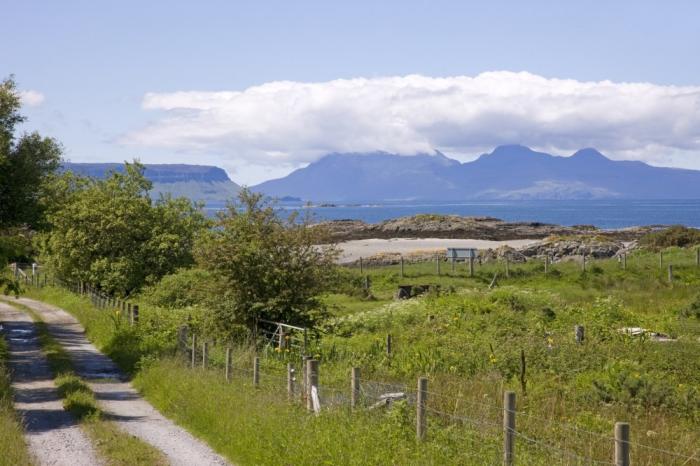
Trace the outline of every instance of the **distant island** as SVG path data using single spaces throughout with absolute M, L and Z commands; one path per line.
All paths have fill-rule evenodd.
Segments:
M 145 176 L 154 184 L 150 195 L 157 196 L 164 194 L 170 194 L 174 197 L 186 197 L 194 201 L 203 202 L 207 204 L 223 204 L 236 196 L 240 189 L 238 185 L 231 181 L 224 169 L 212 166 L 177 164 L 145 164 Z M 64 171 L 70 171 L 79 175 L 102 179 L 114 171 L 120 172 L 124 170 L 124 165 L 116 163 L 76 163 L 64 162 L 60 169 Z
M 538 152 L 522 145 L 505 145 L 471 162 L 462 163 L 441 153 L 404 156 L 382 152 L 341 154 L 330 154 L 282 178 L 264 182 L 251 189 L 274 197 L 293 196 L 308 200 L 328 203 L 354 201 L 398 201 L 417 200 L 446 201 L 479 199 L 484 200 L 570 200 L 595 199 L 700 199 L 700 171 L 671 168 L 654 167 L 639 161 L 617 161 L 609 159 L 595 149 L 583 149 L 567 157 Z
M 638 161 L 614 161 L 592 148 L 579 150 L 570 156 L 558 156 L 536 151 L 521 145 L 503 145 L 471 162 L 462 163 L 441 153 L 406 156 L 381 152 L 366 153 L 330 154 L 284 177 L 254 185 L 251 189 L 277 199 L 282 204 L 301 204 L 309 202 L 321 207 L 335 207 L 338 203 L 419 201 L 514 200 L 700 199 L 700 171 L 652 166 Z M 232 181 L 223 169 L 212 166 L 177 164 L 146 164 L 145 176 L 152 181 L 154 195 L 169 193 L 203 202 L 212 208 L 221 207 L 237 195 L 241 187 Z M 115 163 L 64 163 L 62 168 L 81 175 L 103 178 L 112 170 L 123 171 L 123 165 Z

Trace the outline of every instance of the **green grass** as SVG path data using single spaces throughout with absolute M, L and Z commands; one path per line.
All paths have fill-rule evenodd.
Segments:
M 379 464 L 481 464 L 474 461 L 474 457 L 496 459 L 498 455 L 499 440 L 495 438 L 485 441 L 468 429 L 437 430 L 423 445 L 416 442 L 411 409 L 405 406 L 386 412 L 351 412 L 345 408 L 324 412 L 320 417 L 309 415 L 300 405 L 287 403 L 282 392 L 271 387 L 256 389 L 237 378 L 233 386 L 222 381 L 221 374 L 213 371 L 198 371 L 196 377 L 192 377 L 192 371 L 177 361 L 165 359 L 148 366 L 135 379 L 136 386 L 159 410 L 207 441 L 218 451 L 238 464 L 247 465 L 306 464 L 350 464 L 354 465 Z
M 369 269 L 374 300 L 361 299 L 361 293 L 333 293 L 323 297 L 333 315 L 310 350 L 321 362 L 321 387 L 347 392 L 350 366 L 361 367 L 364 379 L 415 386 L 417 376 L 430 377 L 430 408 L 459 418 L 474 417 L 488 425 L 500 423 L 500 401 L 504 388 L 518 392 L 518 428 L 535 441 L 602 461 L 611 459 L 611 435 L 615 420 L 631 422 L 634 442 L 687 455 L 700 454 L 700 320 L 691 313 L 700 307 L 700 274 L 692 249 L 666 248 L 663 268 L 656 253 L 639 252 L 628 257 L 626 270 L 615 260 L 592 260 L 583 273 L 580 264 L 569 262 L 553 264 L 546 276 L 542 262 L 511 264 L 508 278 L 502 262 L 479 265 L 473 278 L 461 264 L 454 275 L 444 263 L 441 277 L 435 274 L 435 263 L 406 264 L 403 278 L 397 265 Z M 142 308 L 143 325 L 133 331 L 130 346 L 108 312 L 93 310 L 88 301 L 61 290 L 45 289 L 32 292 L 36 297 L 60 305 L 76 315 L 100 347 L 128 353 L 136 377 L 135 382 L 150 402 L 240 464 L 279 464 L 288 455 L 290 464 L 438 464 L 447 463 L 480 464 L 468 456 L 470 452 L 492 459 L 500 444 L 500 433 L 485 433 L 464 423 L 431 416 L 431 440 L 421 449 L 414 444 L 412 414 L 400 407 L 387 413 L 352 413 L 335 408 L 317 418 L 285 403 L 281 380 L 273 378 L 275 389 L 256 390 L 237 381 L 232 388 L 221 381 L 222 347 L 211 347 L 211 370 L 193 372 L 163 355 L 174 349 L 164 343 L 187 314 L 182 312 L 163 317 L 162 310 Z M 439 284 L 444 292 L 398 303 L 391 299 L 398 284 Z M 551 464 L 552 450 L 519 440 L 519 461 L 524 464 Z M 263 351 L 263 374 L 280 376 L 287 362 L 299 363 L 291 354 Z M 636 445 L 632 449 L 635 464 L 674 464 L 669 454 Z M 672 335 L 676 342 L 660 343 L 619 333 L 620 327 L 637 326 Z M 234 356 L 238 368 L 250 369 L 251 351 L 242 347 Z M 573 326 L 581 324 L 587 329 L 584 345 L 574 343 Z M 525 392 L 519 380 L 521 350 L 526 356 Z M 387 356 L 384 344 L 387 333 L 393 336 L 393 353 Z M 666 265 L 674 264 L 674 282 L 668 283 Z M 496 289 L 487 288 L 497 270 L 500 276 Z M 571 433 L 571 424 L 586 431 Z
M 155 448 L 139 439 L 119 429 L 111 422 L 104 418 L 104 414 L 100 409 L 94 394 L 88 385 L 79 377 L 75 374 L 73 365 L 67 352 L 50 334 L 46 323 L 40 320 L 39 316 L 29 308 L 13 302 L 11 304 L 24 310 L 34 319 L 41 348 L 48 360 L 59 394 L 63 399 L 63 407 L 79 421 L 81 427 L 89 436 L 101 457 L 111 466 L 132 465 L 163 465 L 167 464 L 165 457 Z
M 6 466 L 27 465 L 31 464 L 30 459 L 23 435 L 23 431 L 19 418 L 13 408 L 13 404 L 12 391 L 10 383 L 9 371 L 7 367 L 8 353 L 7 345 L 4 339 L 0 337 L 0 453 L 0 466 Z

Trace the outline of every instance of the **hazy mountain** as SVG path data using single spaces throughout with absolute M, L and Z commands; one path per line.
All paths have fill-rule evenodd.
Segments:
M 397 200 L 417 198 L 431 198 L 437 189 L 451 198 L 460 197 L 461 188 L 446 181 L 450 170 L 459 169 L 460 163 L 441 154 L 429 155 L 425 154 L 408 157 L 403 157 L 381 152 L 367 154 L 331 154 L 283 178 L 265 182 L 254 187 L 253 190 L 276 196 L 292 195 L 307 200 Z
M 331 154 L 283 178 L 268 181 L 255 186 L 254 190 L 273 196 L 294 196 L 309 200 L 337 201 L 360 200 L 405 200 L 518 199 L 595 199 L 618 198 L 641 199 L 669 199 L 700 198 L 700 171 L 657 167 L 634 161 L 612 161 L 594 149 L 583 149 L 568 157 L 557 156 L 535 151 L 520 145 L 501 146 L 471 162 L 461 163 L 438 153 L 432 155 L 402 156 L 380 152 L 365 154 Z
M 236 196 L 240 187 L 231 180 L 223 169 L 217 167 L 209 166 L 178 164 L 146 164 L 144 174 L 153 184 L 151 195 L 156 196 L 168 193 L 175 197 L 185 197 L 210 204 L 220 204 Z M 64 163 L 61 169 L 82 175 L 101 179 L 106 177 L 110 171 L 124 171 L 124 165 L 115 163 Z

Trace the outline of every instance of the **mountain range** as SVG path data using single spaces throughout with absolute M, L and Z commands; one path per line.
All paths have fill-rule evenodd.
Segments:
M 595 149 L 582 149 L 569 156 L 558 156 L 536 151 L 522 145 L 504 145 L 478 157 L 475 161 L 462 163 L 440 153 L 405 156 L 383 152 L 330 154 L 281 178 L 264 182 L 250 188 L 276 198 L 321 202 L 391 201 L 417 200 L 436 201 L 474 200 L 587 199 L 700 199 L 700 171 L 683 169 L 656 167 L 637 161 L 618 161 L 609 159 Z M 221 167 L 179 164 L 145 164 L 145 176 L 153 182 L 152 195 L 169 193 L 176 197 L 183 196 L 213 206 L 219 206 L 236 196 L 240 189 Z M 121 163 L 75 163 L 65 162 L 62 168 L 86 176 L 105 178 L 110 171 L 125 169 Z
M 224 169 L 212 166 L 178 164 L 146 164 L 144 174 L 154 185 L 150 194 L 155 197 L 161 194 L 170 194 L 174 197 L 185 197 L 208 204 L 221 204 L 235 197 L 240 189 L 238 185 L 231 181 Z M 79 175 L 102 179 L 106 177 L 113 171 L 121 172 L 125 169 L 123 164 L 111 163 L 76 163 L 64 162 L 61 169 L 65 171 L 70 171 Z
M 637 161 L 621 161 L 611 160 L 593 148 L 582 149 L 569 156 L 558 156 L 536 151 L 522 145 L 504 145 L 470 162 L 461 163 L 440 153 L 403 156 L 383 152 L 339 154 L 330 154 L 282 178 L 264 182 L 251 189 L 274 197 L 291 196 L 314 201 L 370 201 L 487 199 L 492 200 L 559 199 L 686 199 L 700 198 L 700 171 L 684 169 L 656 167 Z

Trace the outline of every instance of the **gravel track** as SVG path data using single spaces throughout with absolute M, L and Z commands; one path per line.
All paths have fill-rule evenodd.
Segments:
M 0 323 L 3 335 L 7 340 L 10 352 L 9 360 L 14 396 L 14 407 L 22 418 L 26 439 L 30 453 L 38 465 L 100 465 L 105 464 L 97 456 L 89 439 L 81 429 L 73 416 L 63 409 L 62 400 L 57 391 L 47 359 L 41 351 L 35 326 L 30 317 L 24 313 L 0 301 Z
M 230 464 L 203 442 L 197 439 L 185 430 L 166 418 L 141 397 L 118 369 L 112 360 L 100 352 L 87 340 L 83 328 L 74 317 L 62 309 L 29 298 L 19 298 L 17 302 L 35 311 L 47 325 L 49 333 L 62 345 L 69 355 L 74 365 L 76 373 L 88 382 L 106 416 L 120 428 L 150 444 L 163 453 L 172 465 L 227 465 Z

